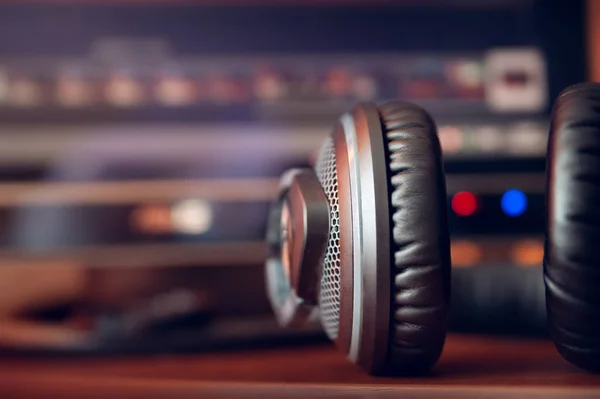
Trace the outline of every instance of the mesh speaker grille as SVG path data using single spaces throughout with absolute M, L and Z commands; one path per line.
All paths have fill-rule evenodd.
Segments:
M 327 246 L 323 262 L 319 299 L 319 304 L 321 320 L 324 329 L 329 338 L 333 340 L 337 339 L 339 324 L 340 302 L 340 254 L 339 231 L 338 184 L 334 143 L 332 137 L 328 136 L 321 149 L 314 169 L 328 199 L 330 220 L 330 227 Z

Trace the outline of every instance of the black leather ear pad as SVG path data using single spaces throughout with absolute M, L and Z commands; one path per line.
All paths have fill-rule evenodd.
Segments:
M 388 368 L 394 372 L 415 372 L 426 371 L 438 360 L 444 344 L 449 311 L 450 291 L 450 244 L 447 217 L 447 197 L 440 145 L 435 124 L 429 114 L 416 105 L 402 102 L 392 102 L 379 107 L 388 164 L 392 248 L 390 336 L 388 354 Z
M 564 358 L 579 367 L 591 370 L 600 370 L 600 84 L 586 84 L 573 85 L 561 93 L 554 106 L 548 146 L 547 187 L 547 234 L 544 264 L 548 317 L 551 333 L 557 348 Z

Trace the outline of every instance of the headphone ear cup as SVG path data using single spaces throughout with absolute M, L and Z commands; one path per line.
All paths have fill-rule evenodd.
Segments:
M 544 261 L 544 276 L 546 288 L 547 315 L 551 334 L 557 348 L 563 357 L 573 364 L 584 369 L 600 371 L 600 252 L 598 248 L 600 241 L 600 84 L 587 83 L 570 86 L 560 94 L 553 108 L 547 156 L 547 211 L 546 242 Z
M 322 269 L 319 306 L 323 326 L 328 335 L 349 358 L 371 374 L 411 374 L 426 372 L 437 362 L 444 344 L 449 311 L 450 291 L 450 248 L 446 204 L 447 198 L 440 145 L 435 124 L 429 114 L 416 105 L 402 102 L 390 102 L 380 107 L 370 104 L 360 104 L 342 117 L 320 152 L 315 170 L 329 202 L 330 224 L 329 238 Z

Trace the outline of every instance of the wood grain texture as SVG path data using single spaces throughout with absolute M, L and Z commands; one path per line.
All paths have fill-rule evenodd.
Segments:
M 450 336 L 438 366 L 430 376 L 414 378 L 380 378 L 370 377 L 348 362 L 331 345 L 234 352 L 219 352 L 204 354 L 90 358 L 0 358 L 0 397 L 21 398 L 155 398 L 243 398 L 303 398 L 312 397 L 349 398 L 386 398 L 399 395 L 403 398 L 485 398 L 508 397 L 561 398 L 600 397 L 600 375 L 594 375 L 575 369 L 560 357 L 550 342 L 544 341 L 498 339 L 469 336 Z
M 587 0 L 587 15 L 588 43 L 587 43 L 589 66 L 588 64 L 589 76 L 589 80 L 593 81 L 600 82 L 600 0 Z

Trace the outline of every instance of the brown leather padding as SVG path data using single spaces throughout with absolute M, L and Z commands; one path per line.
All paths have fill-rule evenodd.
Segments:
M 447 196 L 440 145 L 435 124 L 427 112 L 412 103 L 392 102 L 379 107 L 389 168 L 388 172 L 390 199 L 391 253 L 392 259 L 390 336 L 386 369 L 393 374 L 418 373 L 429 370 L 438 360 L 445 342 L 450 298 L 450 245 L 447 216 Z

